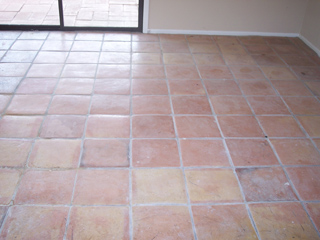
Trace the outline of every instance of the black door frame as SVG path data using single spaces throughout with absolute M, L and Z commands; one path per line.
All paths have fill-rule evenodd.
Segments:
M 129 27 L 85 27 L 69 26 L 65 26 L 64 24 L 63 5 L 63 0 L 58 0 L 58 7 L 59 11 L 60 25 L 13 25 L 5 24 L 7 25 L 0 24 L 0 30 L 20 30 L 29 31 L 33 30 L 44 31 L 111 31 L 134 32 L 142 32 L 143 30 L 143 12 L 144 2 L 143 0 L 139 0 L 138 19 L 138 26 L 137 28 Z

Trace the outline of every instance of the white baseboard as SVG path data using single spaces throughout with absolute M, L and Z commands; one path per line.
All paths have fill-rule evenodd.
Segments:
M 267 36 L 288 37 L 298 37 L 301 35 L 298 33 L 283 33 L 263 32 L 255 32 L 235 31 L 220 31 L 192 30 L 181 30 L 161 29 L 148 29 L 147 32 L 153 34 L 175 34 L 196 35 L 219 35 L 240 36 Z
M 319 49 L 315 46 L 308 40 L 303 36 L 301 35 L 298 37 L 307 45 L 318 54 L 319 58 L 320 56 L 320 49 Z

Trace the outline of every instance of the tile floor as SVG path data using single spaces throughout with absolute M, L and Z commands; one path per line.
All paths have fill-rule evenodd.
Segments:
M 122 33 L 0 32 L 1 43 L 0 60 L 0 239 L 232 239 L 320 239 L 320 58 L 297 38 L 198 36 L 170 35 L 150 35 Z

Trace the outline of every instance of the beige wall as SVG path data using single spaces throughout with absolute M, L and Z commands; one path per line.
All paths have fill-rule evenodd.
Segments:
M 320 0 L 310 0 L 307 9 L 303 23 L 301 34 L 303 37 L 315 47 L 317 48 L 319 56 L 320 54 Z
M 292 33 L 299 34 L 301 29 L 306 8 L 309 0 L 150 0 L 149 13 L 149 23 L 148 29 L 152 32 L 157 32 L 154 30 L 160 30 L 165 33 L 167 30 L 202 31 L 224 31 L 247 32 L 285 33 Z

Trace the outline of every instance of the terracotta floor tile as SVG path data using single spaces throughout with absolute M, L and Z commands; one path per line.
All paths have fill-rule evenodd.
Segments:
M 156 236 L 156 238 L 163 239 L 194 239 L 192 228 L 190 215 L 187 207 L 183 206 L 143 206 L 139 207 L 133 207 L 133 240 L 147 239 L 151 239 Z
M 213 36 L 214 41 L 220 45 L 221 44 L 238 44 L 240 43 L 237 37 L 235 36 L 221 36 L 217 35 L 219 36 Z
M 192 203 L 214 203 L 241 202 L 243 201 L 239 186 L 236 177 L 232 171 L 233 170 L 221 169 L 196 169 L 192 170 L 185 170 L 189 195 Z
M 281 161 L 285 165 L 319 165 L 320 161 L 320 155 L 316 148 L 313 145 L 310 140 L 306 139 L 272 139 L 271 142 L 275 149 Z
M 187 43 L 185 42 L 162 42 L 161 44 L 163 53 L 190 53 L 190 51 Z
M 311 137 L 320 137 L 320 117 L 318 116 L 299 116 L 298 119 L 302 125 L 303 127 Z
M 40 135 L 40 137 L 45 138 L 80 138 L 82 137 L 85 125 L 86 117 L 84 116 L 78 116 L 56 115 L 50 115 L 45 118 L 45 119 L 43 123 L 42 128 Z
M 265 78 L 261 71 L 258 67 L 252 66 L 230 66 L 231 70 L 234 75 L 236 79 L 251 79 L 260 80 L 264 80 Z
M 87 41 L 92 40 L 101 41 L 103 38 L 103 34 L 101 33 L 77 33 L 75 40 L 80 40 Z
M 21 175 L 22 173 L 21 171 L 12 169 L 0 169 L 0 204 L 4 205 L 8 205 L 10 203 Z
M 189 43 L 189 45 L 191 53 L 219 53 L 219 49 L 218 49 L 217 45 L 212 42 L 213 43 Z
M 173 95 L 204 95 L 206 94 L 201 82 L 202 81 L 196 80 L 170 80 L 169 83 L 170 89 L 170 93 Z
M 28 51 L 32 50 L 39 51 L 44 41 L 42 40 L 16 40 L 14 44 L 11 46 L 11 50 L 19 50 Z
M 99 53 L 97 52 L 70 52 L 70 53 L 66 62 L 67 63 L 77 64 L 80 63 L 98 63 L 99 57 Z
M 320 226 L 320 204 L 318 203 L 305 203 L 307 210 L 316 226 L 319 232 Z
M 36 63 L 48 63 L 46 64 L 55 63 L 63 63 L 65 62 L 68 55 L 68 52 L 52 52 L 40 51 L 37 56 L 33 62 Z
M 320 96 L 320 82 L 316 82 L 308 81 L 310 82 L 306 82 L 306 84 L 310 89 L 314 95 L 319 96 Z
M 265 66 L 264 66 L 261 67 L 262 70 L 266 76 L 268 78 L 271 80 L 296 80 L 297 78 L 295 76 L 288 68 L 284 67 Z
M 132 45 L 132 52 L 159 52 L 161 51 L 160 46 L 161 45 L 157 42 L 133 42 Z
M 168 140 L 148 139 L 138 140 L 134 139 L 132 143 L 132 161 L 133 167 L 180 167 L 180 161 L 177 143 L 175 140 Z
M 207 137 L 221 137 L 218 127 L 214 118 L 215 117 L 205 116 L 176 116 L 175 119 L 178 135 L 181 138 L 186 138 Z
M 129 117 L 123 116 L 106 116 L 98 115 L 96 116 L 90 116 L 89 115 L 87 124 L 86 137 L 101 138 L 129 138 L 130 136 L 130 121 Z
M 126 53 L 112 52 L 101 52 L 99 63 L 112 64 L 130 64 L 130 53 Z
M 27 62 L 32 62 L 34 59 L 37 53 L 36 51 L 11 51 L 9 50 L 2 59 L 1 62 L 14 62 L 18 63 Z
M 222 114 L 247 114 L 252 115 L 252 112 L 246 101 L 244 97 L 238 96 L 211 96 L 210 98 L 215 114 L 219 115 Z
M 305 115 L 320 115 L 320 103 L 316 98 L 310 97 L 284 97 L 284 100 L 287 104 L 293 113 L 293 114 L 300 115 L 298 114 Z
M 43 119 L 43 117 L 37 116 L 32 117 L 26 116 L 4 116 L 0 121 L 0 137 L 8 137 L 29 138 L 35 138 L 38 134 L 39 129 Z
M 315 230 L 306 213 L 302 207 L 300 203 L 268 203 L 266 204 L 254 204 L 250 205 L 250 209 L 254 220 L 261 238 L 264 239 L 278 239 L 281 235 L 281 238 L 286 239 L 317 239 L 319 238 Z
M 224 59 L 228 65 L 257 65 L 252 56 L 248 55 L 239 55 L 229 54 L 225 54 L 223 55 Z
M 272 49 L 272 48 L 267 45 L 261 44 L 257 44 L 259 45 L 250 45 L 246 46 L 247 51 L 251 54 L 275 54 L 275 53 Z
M 130 111 L 130 101 L 129 96 L 109 95 L 96 95 L 92 97 L 92 101 L 91 105 L 90 114 L 103 114 L 122 115 L 129 115 Z
M 76 168 L 78 165 L 80 155 L 81 147 L 81 140 L 73 140 L 51 139 L 40 139 L 36 140 L 29 159 L 28 163 L 29 167 L 44 168 Z
M 261 66 L 269 66 L 267 65 L 274 66 L 284 66 L 285 64 L 279 57 L 275 55 L 270 55 L 261 54 L 257 55 L 252 55 L 252 58 Z
M 77 180 L 74 192 L 73 204 L 88 205 L 123 205 L 128 204 L 129 198 L 129 172 L 126 170 L 80 170 L 78 173 Z
M 76 173 L 74 170 L 54 171 L 46 171 L 28 170 L 24 175 L 19 186 L 17 194 L 15 198 L 15 203 L 20 204 L 70 204 L 71 200 Z
M 238 239 L 247 240 L 258 239 L 247 212 L 245 205 L 228 205 L 226 206 L 192 206 L 193 215 L 197 234 L 198 239 Z
M 177 79 L 188 80 L 192 80 L 199 79 L 199 75 L 197 70 L 195 66 L 191 65 L 182 66 L 172 65 L 166 65 L 166 71 L 168 80 L 169 79 Z
M 293 117 L 289 116 L 259 116 L 257 117 L 268 137 L 305 137 L 305 135 Z
M 199 66 L 198 69 L 199 67 L 200 74 L 203 79 L 218 79 L 233 80 L 233 77 L 230 71 L 229 70 L 226 66 Z
M 209 95 L 242 95 L 242 94 L 236 82 L 232 80 L 205 80 L 204 83 Z
M 194 59 L 197 65 L 225 65 L 225 63 L 222 57 L 218 54 L 194 54 Z
M 320 139 L 313 139 L 313 140 L 315 143 L 319 151 L 320 151 Z
M 135 114 L 170 114 L 172 113 L 171 109 L 170 100 L 168 96 L 134 96 L 132 99 L 132 113 Z
M 49 42 L 49 40 L 45 42 L 42 47 L 42 50 L 49 51 L 68 51 L 70 50 L 73 43 L 72 41 L 68 41 L 50 40 Z
M 162 64 L 162 60 L 161 55 L 160 53 L 133 53 L 132 56 L 132 63 L 135 64 Z M 130 61 L 129 62 L 130 64 Z
M 293 71 L 297 74 L 300 79 L 305 81 L 310 80 L 320 80 L 320 69 L 317 67 L 292 67 Z
M 18 95 L 14 96 L 11 102 L 6 111 L 6 114 L 15 115 L 32 115 L 45 114 L 46 111 L 48 106 L 51 99 L 51 95 Z
M 241 41 L 239 42 L 241 42 L 245 45 L 263 44 L 266 44 L 265 39 L 264 41 L 263 37 L 257 36 L 242 36 L 237 38 Z
M 58 79 L 56 78 L 25 78 L 21 83 L 17 89 L 16 93 L 21 94 L 52 94 L 58 81 Z
M 1 206 L 0 209 L 0 224 L 2 227 L 2 224 L 7 213 L 8 207 L 6 206 Z
M 286 54 L 300 54 L 302 53 L 300 49 L 293 45 L 292 44 L 288 45 L 280 44 L 282 45 L 273 45 L 272 47 L 275 51 L 276 52 L 281 55 Z
M 129 167 L 130 163 L 129 162 L 129 140 L 96 140 L 86 139 L 84 143 L 81 163 L 81 167 Z
M 71 51 L 100 51 L 102 42 L 98 41 L 75 41 L 73 44 Z M 104 45 L 102 46 L 104 47 Z M 102 49 L 104 50 L 104 48 Z
M 95 84 L 94 93 L 97 94 L 120 95 L 126 95 L 130 94 L 130 80 L 128 79 L 96 79 Z
M 109 34 L 105 34 L 104 39 L 104 41 L 131 41 L 131 33 L 107 33 Z
M 0 238 L 7 239 L 19 239 L 24 236 L 33 239 L 62 239 L 65 231 L 65 227 L 67 220 L 69 208 L 67 207 L 36 206 L 14 206 L 9 209 L 8 219 L 5 224 L 2 232 Z M 20 235 L 23 233 L 23 236 Z
M 96 78 L 129 78 L 130 76 L 130 66 L 128 65 L 105 65 L 100 64 L 98 67 L 96 75 Z
M 137 95 L 168 95 L 168 90 L 167 86 L 166 81 L 162 80 L 142 79 L 133 79 L 132 82 L 132 94 Z
M 147 65 L 136 65 L 132 66 L 132 77 L 135 78 L 157 79 L 164 79 L 165 77 L 164 67 L 161 65 L 151 65 L 153 66 Z
M 256 115 L 271 114 L 283 114 L 290 115 L 290 113 L 280 97 L 274 96 L 250 96 L 246 98 L 248 100 Z
M 184 180 L 182 171 L 179 169 L 134 169 L 132 172 L 132 200 L 134 204 L 153 203 L 187 203 L 187 199 Z
M 31 78 L 35 77 L 39 77 L 44 78 L 44 77 L 49 78 L 56 78 L 60 77 L 61 72 L 63 68 L 63 64 L 33 64 L 27 74 L 27 77 Z
M 30 149 L 31 149 L 32 143 L 30 140 L 17 140 L 1 139 L 0 142 L 0 166 L 3 167 L 23 167 L 28 157 Z
M 174 138 L 175 136 L 173 121 L 171 116 L 133 116 L 132 119 L 132 134 L 134 138 Z
M 129 240 L 129 212 L 127 207 L 99 207 L 95 206 L 93 207 L 73 207 L 71 211 L 70 222 L 68 226 L 67 237 L 66 239 L 91 239 L 89 238 L 98 239 L 118 239 Z
M 27 72 L 30 65 L 30 63 L 1 63 L 0 68 L 0 77 L 23 77 L 26 73 Z
M 182 139 L 180 142 L 182 158 L 184 166 L 230 166 L 226 151 L 222 141 L 220 140 L 199 140 Z
M 240 80 L 239 83 L 240 87 L 245 95 L 276 95 L 276 93 L 268 81 L 244 80 Z
M 0 113 L 2 113 L 6 108 L 12 96 L 10 95 L 0 95 Z
M 281 55 L 282 58 L 288 65 L 293 66 L 316 66 L 316 65 L 308 56 L 294 55 Z
M 291 41 L 286 37 L 264 37 L 264 39 L 268 44 L 273 45 L 292 45 Z
M 258 123 L 254 117 L 252 116 L 219 116 L 218 119 L 222 131 L 225 137 L 264 137 L 264 135 Z
M 219 44 L 219 46 L 223 55 L 226 54 L 234 54 L 245 55 L 246 53 L 245 49 L 239 44 Z
M 236 169 L 237 174 L 245 195 L 246 200 L 250 202 L 253 201 L 255 202 L 260 201 L 281 201 L 298 200 L 293 190 L 288 181 L 284 172 L 281 167 L 274 167 L 272 168 L 246 168 Z
M 179 53 L 165 53 L 164 52 L 163 57 L 164 64 L 181 64 L 189 65 L 194 64 L 193 59 L 191 54 Z
M 93 89 L 94 79 L 84 78 L 61 78 L 59 82 L 55 91 L 56 94 L 64 94 L 69 95 L 73 94 L 78 95 L 87 95 L 91 94 Z
M 61 77 L 66 78 L 91 78 L 95 77 L 97 64 L 66 64 L 63 71 L 61 75 Z
M 282 81 L 273 80 L 275 81 L 271 81 L 273 86 L 274 86 L 279 93 L 280 95 L 287 96 L 312 96 L 311 92 L 307 89 L 301 81 L 289 81 L 291 80 L 286 81 L 280 80 Z
M 159 40 L 159 38 L 157 34 L 152 34 L 132 33 L 132 41 L 135 42 L 158 42 Z
M 20 77 L 0 77 L 0 93 L 10 94 L 14 92 L 17 86 L 20 82 L 22 78 Z
M 266 140 L 254 139 L 227 139 L 226 142 L 229 149 L 232 160 L 235 166 L 253 166 L 274 165 L 278 165 L 279 163 L 269 144 Z
M 92 99 L 88 96 L 73 96 L 55 95 L 52 100 L 50 107 L 48 111 L 48 114 L 54 114 L 69 115 L 76 114 L 85 115 L 88 113 L 88 109 L 90 104 L 90 99 Z
M 173 96 L 172 98 L 172 102 L 175 115 L 176 114 L 205 114 L 209 115 L 212 114 L 211 110 L 207 97 L 201 96 Z
M 186 38 L 189 43 L 193 43 L 195 42 L 202 43 L 200 42 L 207 43 L 212 43 L 213 41 L 212 37 L 211 36 L 199 35 L 186 35 Z

